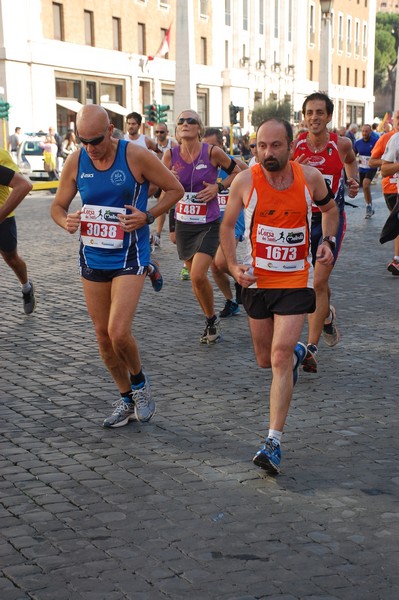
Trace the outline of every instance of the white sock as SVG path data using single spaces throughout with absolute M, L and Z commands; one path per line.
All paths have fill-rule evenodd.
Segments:
M 399 261 L 399 256 L 394 256 L 394 260 Z
M 28 282 L 22 285 L 22 292 L 24 293 L 28 293 L 31 289 L 31 283 L 28 279 Z
M 273 429 L 269 429 L 268 437 L 275 440 L 280 444 L 282 436 L 282 431 L 275 430 Z

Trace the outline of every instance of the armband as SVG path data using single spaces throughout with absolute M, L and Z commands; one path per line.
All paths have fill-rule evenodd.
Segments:
M 228 167 L 223 169 L 229 176 L 234 170 L 236 166 L 236 161 L 235 163 L 234 159 L 231 159 L 230 165 Z
M 327 204 L 330 200 L 335 198 L 330 186 L 329 181 L 325 180 L 326 185 L 328 192 L 326 196 L 321 200 L 314 200 L 314 203 L 318 206 L 323 206 Z

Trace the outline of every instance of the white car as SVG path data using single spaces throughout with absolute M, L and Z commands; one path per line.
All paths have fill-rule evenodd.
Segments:
M 43 136 L 36 136 L 26 137 L 22 142 L 18 150 L 17 163 L 20 169 L 21 173 L 27 176 L 32 180 L 49 180 L 49 173 L 44 170 L 43 148 L 39 145 L 45 141 L 45 135 Z

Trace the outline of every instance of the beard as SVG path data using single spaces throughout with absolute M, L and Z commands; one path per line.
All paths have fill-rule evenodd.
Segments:
M 266 170 L 270 172 L 275 172 L 281 170 L 284 165 L 283 165 L 282 161 L 280 161 L 276 158 L 272 157 L 268 157 L 263 160 L 263 165 Z

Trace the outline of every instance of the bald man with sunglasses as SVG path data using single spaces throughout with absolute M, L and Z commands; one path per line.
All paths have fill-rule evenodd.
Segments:
M 63 169 L 58 190 L 51 209 L 52 219 L 71 235 L 80 230 L 80 269 L 87 308 L 94 325 L 101 358 L 115 382 L 121 396 L 113 403 L 114 411 L 103 423 L 104 427 L 116 428 L 127 424 L 130 420 L 149 421 L 155 412 L 155 405 L 147 378 L 143 372 L 137 343 L 131 333 L 133 320 L 150 263 L 149 225 L 161 214 L 168 211 L 183 195 L 183 187 L 153 153 L 135 144 L 113 138 L 113 127 L 105 110 L 99 105 L 86 105 L 77 115 L 77 131 L 83 147 L 68 157 Z M 151 211 L 147 210 L 148 191 L 150 182 L 164 191 L 162 198 Z M 69 207 L 78 191 L 82 199 L 82 208 L 69 213 Z

